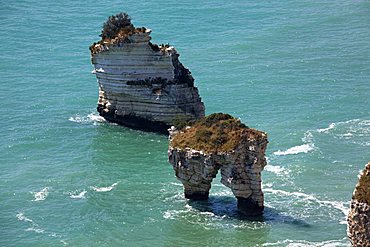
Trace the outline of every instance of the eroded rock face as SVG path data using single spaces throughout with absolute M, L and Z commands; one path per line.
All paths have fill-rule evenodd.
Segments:
M 102 40 L 98 43 L 94 43 L 90 48 L 92 57 L 92 62 L 99 86 L 98 113 L 109 121 L 140 129 L 157 131 L 167 133 L 167 129 L 179 119 L 191 120 L 200 118 L 204 116 L 204 106 L 199 95 L 198 90 L 194 85 L 194 80 L 189 70 L 184 67 L 178 59 L 179 55 L 174 47 L 166 45 L 158 46 L 151 43 L 150 30 L 143 28 L 135 28 L 130 24 L 124 34 L 109 40 Z
M 247 215 L 257 215 L 262 214 L 264 207 L 264 197 L 261 188 L 261 172 L 266 165 L 265 152 L 268 141 L 265 133 L 249 128 L 245 126 L 241 129 L 235 132 L 235 126 L 231 126 L 228 130 L 229 123 L 228 118 L 209 125 L 210 133 L 199 136 L 199 142 L 217 142 L 223 135 L 223 144 L 220 140 L 220 145 L 210 146 L 206 145 L 202 148 L 191 139 L 195 136 L 197 139 L 197 131 L 201 133 L 206 133 L 206 130 L 200 128 L 196 125 L 187 129 L 182 131 L 178 131 L 173 128 L 170 132 L 170 144 L 168 152 L 170 162 L 174 168 L 176 177 L 183 183 L 185 198 L 196 200 L 204 200 L 208 198 L 212 180 L 216 177 L 217 172 L 221 170 L 221 183 L 230 188 L 238 201 L 238 209 L 243 213 Z M 175 139 L 188 138 L 194 145 L 187 143 L 185 144 L 180 140 Z M 233 145 L 226 139 L 235 136 L 239 139 L 233 141 Z M 198 151 L 192 148 L 198 145 Z M 224 131 L 225 133 L 220 135 L 219 131 Z M 196 133 L 192 137 L 190 132 Z
M 348 228 L 347 232 L 353 246 L 370 246 L 370 161 L 365 167 L 363 171 L 360 175 L 359 181 L 357 184 L 353 194 L 349 213 L 347 219 L 348 224 Z

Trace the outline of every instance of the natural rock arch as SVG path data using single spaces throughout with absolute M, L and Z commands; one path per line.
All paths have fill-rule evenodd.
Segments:
M 193 138 L 197 136 L 197 132 L 206 133 L 202 127 L 205 121 L 201 119 L 198 124 L 182 131 L 178 131 L 173 128 L 170 132 L 170 145 L 168 153 L 170 162 L 174 168 L 176 177 L 181 181 L 184 187 L 184 193 L 186 198 L 194 200 L 204 200 L 208 199 L 212 181 L 220 170 L 221 174 L 221 183 L 230 188 L 238 201 L 238 209 L 243 213 L 247 215 L 258 215 L 262 213 L 264 208 L 264 200 L 263 193 L 261 189 L 261 172 L 266 165 L 265 152 L 268 141 L 265 133 L 239 125 L 239 128 L 235 128 L 235 123 L 239 124 L 240 120 L 234 119 L 229 115 L 225 119 L 217 120 L 208 126 L 214 133 L 206 135 L 208 138 L 198 140 L 198 144 Z M 213 136 L 219 134 L 220 129 L 216 128 L 222 126 L 223 131 L 227 130 L 227 136 L 225 133 L 224 143 L 214 150 L 206 145 L 202 148 L 198 145 L 201 141 L 209 144 L 220 138 Z M 230 146 L 228 141 L 233 141 L 234 145 L 231 150 L 222 149 Z M 237 132 L 238 140 L 227 140 Z M 182 138 L 186 138 L 184 144 Z

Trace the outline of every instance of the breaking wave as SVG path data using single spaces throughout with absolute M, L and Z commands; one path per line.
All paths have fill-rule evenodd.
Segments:
M 77 194 L 70 193 L 70 198 L 75 199 L 84 199 L 87 192 L 86 190 L 83 191 Z
M 321 200 L 312 195 L 307 194 L 300 192 L 290 192 L 282 190 L 278 190 L 270 188 L 264 188 L 264 190 L 263 190 L 265 193 L 278 194 L 286 196 L 294 197 L 302 199 L 306 201 L 308 201 L 316 203 L 321 206 L 323 206 L 338 210 L 339 211 L 346 217 L 348 213 L 350 207 L 345 205 L 349 205 L 349 201 L 348 203 L 344 202 L 336 201 Z
M 97 113 L 91 113 L 86 116 L 78 116 L 70 117 L 68 120 L 72 122 L 79 123 L 95 123 L 93 124 L 105 122 L 107 121 L 102 117 L 101 116 L 96 114 Z
M 302 145 L 293 147 L 288 149 L 284 151 L 279 150 L 273 153 L 275 155 L 281 156 L 284 155 L 292 155 L 302 153 L 307 153 L 315 149 L 313 144 L 304 144 Z
M 26 217 L 23 212 L 20 212 L 16 214 L 16 216 L 17 220 L 22 221 L 27 223 L 29 227 L 28 227 L 23 231 L 30 232 L 34 232 L 40 234 L 46 234 L 51 237 L 55 237 L 60 238 L 61 236 L 62 235 L 58 234 L 57 233 L 42 229 L 40 226 L 31 219 Z
M 95 191 L 98 192 L 108 192 L 112 190 L 117 186 L 118 182 L 115 182 L 117 183 L 113 183 L 111 186 L 105 187 L 97 187 L 91 186 L 90 188 Z
M 42 201 L 46 199 L 49 193 L 48 189 L 49 190 L 48 186 L 47 188 L 46 186 L 45 188 L 38 192 L 33 192 L 34 198 L 36 198 L 32 201 Z
M 264 169 L 266 171 L 274 173 L 278 175 L 288 175 L 289 173 L 289 171 L 283 167 L 276 165 L 269 165 L 271 164 L 267 165 Z
M 261 245 L 264 246 L 280 246 L 299 247 L 342 247 L 346 246 L 345 247 L 349 246 L 348 240 L 345 236 L 343 239 L 334 240 L 330 240 L 319 242 L 314 242 L 302 240 L 293 240 L 287 239 L 282 241 L 278 241 L 273 243 L 265 243 Z
M 277 156 L 289 155 L 293 155 L 301 153 L 307 153 L 316 149 L 313 140 L 313 136 L 311 132 L 309 131 L 307 131 L 302 139 L 302 140 L 304 143 L 304 144 L 292 147 L 284 151 L 279 150 L 274 152 L 273 154 Z
M 328 132 L 330 130 L 334 129 L 336 125 L 335 123 L 331 123 L 327 128 L 319 129 L 317 129 L 317 132 L 321 133 L 322 132 Z
M 26 217 L 21 211 L 20 213 L 16 214 L 16 218 L 20 221 L 26 222 L 32 225 L 31 226 L 24 230 L 27 231 L 32 231 L 38 233 L 42 233 L 45 231 L 39 227 L 38 224 L 34 223 L 31 219 Z
M 25 216 L 23 213 L 18 213 L 17 215 L 16 213 L 16 218 L 20 221 L 28 222 L 33 223 L 33 221 Z
M 329 134 L 336 139 L 342 140 L 346 142 L 363 146 L 370 146 L 370 120 L 353 119 L 347 121 L 332 123 L 327 128 L 321 129 L 317 129 L 317 133 Z

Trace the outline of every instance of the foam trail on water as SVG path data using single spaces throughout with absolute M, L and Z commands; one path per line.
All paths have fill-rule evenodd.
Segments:
M 322 132 L 328 132 L 328 131 L 333 129 L 337 126 L 336 125 L 335 123 L 331 123 L 327 128 L 319 129 L 317 129 L 317 132 L 321 133 Z
M 77 115 L 73 117 L 70 117 L 68 120 L 72 122 L 79 123 L 89 123 L 93 122 L 94 123 L 99 123 L 107 121 L 102 117 L 101 116 L 96 114 L 97 113 L 91 113 L 86 116 L 79 116 Z
M 278 166 L 268 165 L 263 169 L 266 171 L 274 173 L 278 175 L 287 175 L 289 174 L 289 170 L 288 172 L 284 167 Z
M 87 118 L 91 120 L 91 121 L 98 122 L 105 122 L 106 120 L 101 116 L 94 113 L 91 113 L 87 115 Z
M 319 201 L 321 200 L 317 201 L 321 204 L 325 205 L 329 205 L 333 207 L 334 208 L 338 209 L 340 211 L 346 216 L 347 216 L 349 211 L 349 207 L 346 207 L 343 202 L 335 201 Z
M 16 217 L 19 221 L 23 221 L 32 223 L 33 221 L 25 216 L 23 213 L 18 213 L 16 216 Z
M 97 187 L 91 186 L 90 188 L 95 191 L 98 192 L 108 192 L 114 189 L 115 187 L 118 183 L 117 181 L 115 184 L 114 182 L 111 186 L 105 187 Z
M 306 200 L 315 202 L 316 203 L 323 206 L 329 206 L 336 209 L 340 211 L 345 215 L 343 216 L 347 216 L 349 208 L 344 205 L 347 203 L 338 201 L 333 201 L 321 200 L 312 195 L 310 195 L 300 192 L 290 192 L 282 190 L 277 190 L 270 188 L 265 188 L 264 191 L 265 193 L 280 194 L 287 196 L 293 196 L 303 198 Z
M 289 155 L 293 155 L 301 153 L 307 153 L 311 151 L 315 150 L 315 146 L 313 142 L 313 137 L 311 132 L 309 131 L 307 131 L 302 139 L 302 141 L 306 144 L 295 146 L 284 151 L 279 150 L 274 152 L 273 154 L 278 156 Z
M 31 219 L 27 218 L 21 211 L 20 213 L 16 214 L 16 218 L 20 221 L 29 222 L 27 223 L 31 224 L 31 227 L 27 227 L 29 228 L 25 229 L 25 231 L 32 231 L 38 233 L 44 233 L 44 230 L 40 228 L 39 228 L 38 224 L 34 223 Z
M 83 199 L 85 198 L 85 194 L 88 192 L 85 190 L 83 191 L 78 194 L 74 194 L 70 193 L 70 198 L 75 199 Z
M 32 201 L 41 201 L 45 200 L 49 193 L 48 189 L 49 190 L 48 186 L 47 188 L 46 186 L 45 188 L 38 192 L 34 192 L 33 195 L 34 193 L 34 198 L 36 198 Z
M 315 149 L 313 144 L 304 144 L 302 145 L 293 147 L 288 149 L 284 151 L 279 150 L 274 152 L 273 154 L 278 156 L 287 155 L 292 155 L 302 153 L 307 153 Z
M 42 233 L 45 231 L 43 229 L 32 227 L 28 228 L 24 231 L 32 231 L 38 233 Z
M 336 240 L 330 240 L 319 242 L 312 242 L 304 240 L 295 240 L 287 239 L 282 241 L 278 241 L 273 243 L 265 243 L 261 245 L 264 246 L 280 246 L 299 247 L 349 247 L 347 237 L 344 237 L 344 238 Z

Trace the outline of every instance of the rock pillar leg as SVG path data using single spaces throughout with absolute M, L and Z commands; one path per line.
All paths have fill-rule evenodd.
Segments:
M 238 203 L 237 206 L 239 211 L 245 215 L 250 216 L 262 215 L 264 208 L 264 202 L 263 193 L 261 189 L 261 175 L 260 170 L 255 167 L 245 164 L 244 161 L 240 161 L 237 157 L 233 157 L 228 163 L 224 163 L 221 168 L 221 183 L 230 188 L 237 199 Z
M 185 198 L 193 200 L 207 200 L 211 186 L 211 182 L 216 175 L 218 170 L 217 166 L 214 162 L 212 157 L 204 155 L 198 151 L 190 150 L 184 151 L 180 151 L 173 149 L 169 149 L 169 161 L 173 166 L 177 179 L 181 181 L 184 187 Z
M 194 185 L 184 182 L 183 181 L 184 188 L 184 192 L 185 198 L 192 200 L 207 200 L 209 195 L 209 191 L 211 187 L 211 183 L 207 184 L 206 183 L 196 184 L 192 184 Z
M 264 206 L 261 206 L 250 197 L 249 198 L 237 197 L 237 207 L 240 212 L 247 216 L 255 216 L 263 214 Z

